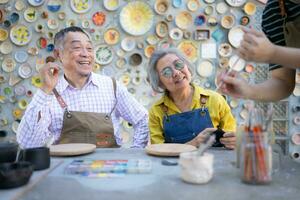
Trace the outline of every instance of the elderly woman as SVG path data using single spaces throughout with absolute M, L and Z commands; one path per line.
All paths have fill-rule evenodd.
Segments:
M 234 149 L 236 140 L 235 136 L 236 122 L 226 101 L 223 96 L 213 91 L 202 88 L 192 83 L 192 77 L 194 70 L 194 66 L 176 49 L 169 48 L 154 52 L 151 56 L 148 71 L 148 77 L 151 85 L 154 91 L 164 93 L 161 99 L 154 103 L 149 112 L 149 123 L 151 142 L 152 144 L 163 143 L 185 143 L 193 145 L 197 147 L 202 143 L 208 135 L 221 128 L 225 133 L 220 140 L 222 145 L 229 149 Z

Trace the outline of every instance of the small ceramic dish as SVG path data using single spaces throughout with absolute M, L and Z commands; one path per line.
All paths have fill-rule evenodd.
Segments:
M 241 27 L 242 26 L 236 26 L 234 27 L 229 30 L 228 37 L 229 42 L 233 47 L 237 48 L 239 47 L 241 42 L 243 38 L 244 33 Z

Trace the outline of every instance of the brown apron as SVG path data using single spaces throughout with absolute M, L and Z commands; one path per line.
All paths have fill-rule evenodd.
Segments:
M 117 143 L 114 135 L 114 131 L 113 124 L 111 119 L 111 115 L 115 108 L 117 103 L 117 100 L 114 106 L 110 113 L 99 113 L 87 112 L 69 111 L 66 104 L 60 95 L 54 87 L 53 92 L 58 101 L 60 105 L 64 110 L 63 125 L 61 134 L 58 142 L 59 144 L 72 143 L 86 143 L 95 144 L 98 148 L 102 148 L 119 147 Z M 116 83 L 115 79 L 112 79 L 114 91 L 114 95 L 116 99 Z

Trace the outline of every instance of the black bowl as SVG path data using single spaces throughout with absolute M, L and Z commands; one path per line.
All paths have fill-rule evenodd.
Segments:
M 19 161 L 21 162 L 9 163 L 4 163 L 0 164 L 0 189 L 5 189 L 18 187 L 26 184 L 29 180 L 33 172 L 33 165 L 29 162 Z
M 7 142 L 0 142 L 0 163 L 10 162 L 14 162 L 15 161 L 18 149 L 18 145 L 17 143 Z

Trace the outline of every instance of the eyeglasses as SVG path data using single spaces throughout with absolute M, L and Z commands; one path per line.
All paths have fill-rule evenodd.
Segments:
M 166 66 L 168 67 L 163 68 L 160 73 L 163 76 L 167 78 L 169 78 L 173 76 L 174 70 L 171 66 Z M 185 68 L 185 63 L 181 60 L 177 59 L 179 60 L 175 60 L 173 63 L 175 69 L 180 71 L 183 70 L 184 66 Z

